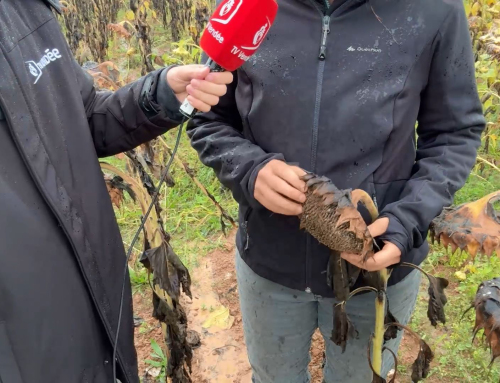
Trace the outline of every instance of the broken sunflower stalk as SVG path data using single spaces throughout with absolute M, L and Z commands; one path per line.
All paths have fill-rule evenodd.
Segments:
M 191 298 L 191 279 L 188 271 L 169 244 L 170 236 L 164 230 L 160 214 L 160 207 L 158 201 L 144 225 L 144 251 L 140 260 L 153 278 L 150 282 L 153 293 L 153 317 L 160 322 L 167 347 L 166 352 L 168 361 L 166 375 L 171 378 L 173 383 L 192 383 L 190 376 L 192 356 L 192 347 L 188 335 L 186 314 L 180 302 L 181 289 L 187 296 Z M 113 178 L 105 176 L 107 186 L 114 203 L 123 201 L 123 190 L 127 191 L 140 205 L 143 212 L 147 210 L 152 200 L 146 186 L 142 187 L 139 181 L 107 163 L 101 162 L 101 169 L 106 172 L 115 174 Z M 147 186 L 148 182 L 145 171 L 141 177 L 142 184 Z M 121 197 L 116 197 L 121 191 Z
M 300 218 L 300 227 L 308 232 L 320 242 L 332 251 L 327 268 L 327 284 L 334 290 L 335 298 L 341 302 L 334 307 L 334 327 L 331 340 L 345 351 L 348 339 L 357 337 L 357 332 L 346 311 L 346 302 L 357 293 L 364 291 L 373 291 L 377 294 L 375 304 L 375 326 L 373 340 L 370 341 L 373 359 L 369 361 L 374 373 L 374 382 L 385 382 L 381 375 L 384 342 L 397 338 L 399 330 L 407 328 L 399 324 L 390 311 L 386 291 L 390 274 L 387 268 L 375 273 L 364 272 L 342 259 L 340 253 L 345 252 L 358 254 L 364 263 L 373 256 L 375 243 L 358 208 L 358 203 L 362 203 L 370 214 L 373 223 L 378 217 L 378 210 L 369 195 L 361 190 L 340 190 L 327 178 L 308 172 L 303 178 L 307 185 L 306 198 Z M 446 279 L 433 277 L 417 266 L 407 263 L 401 265 L 415 268 L 425 274 L 429 280 L 429 298 L 428 317 L 434 326 L 439 322 L 445 323 L 444 306 L 447 300 L 443 290 L 449 285 Z M 421 344 L 421 353 L 419 361 L 424 360 L 424 367 L 415 373 L 415 377 L 425 377 L 428 372 L 427 360 L 430 364 L 432 350 L 425 344 Z M 366 286 L 351 290 L 361 274 Z

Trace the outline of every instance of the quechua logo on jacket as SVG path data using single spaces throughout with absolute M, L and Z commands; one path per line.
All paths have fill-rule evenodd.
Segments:
M 62 57 L 58 49 L 46 49 L 44 55 L 37 61 L 30 60 L 25 62 L 27 68 L 30 74 L 35 78 L 34 83 L 35 84 L 37 83 L 43 74 L 43 69 L 53 62 L 61 58 Z

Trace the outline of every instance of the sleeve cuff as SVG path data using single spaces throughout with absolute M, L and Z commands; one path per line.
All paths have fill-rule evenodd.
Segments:
M 162 71 L 159 78 L 159 82 L 157 86 L 156 93 L 156 101 L 159 106 L 165 111 L 167 118 L 168 118 L 174 121 L 180 121 L 183 119 L 183 115 L 180 113 L 179 109 L 181 105 L 175 94 L 168 84 L 166 78 L 168 71 L 176 65 L 167 68 Z
M 401 262 L 405 262 L 407 257 L 413 246 L 411 238 L 407 233 L 406 229 L 398 218 L 391 214 L 387 213 L 385 214 L 381 214 L 380 218 L 385 217 L 389 219 L 389 224 L 387 230 L 384 234 L 379 237 L 380 240 L 390 242 L 397 246 L 401 252 Z

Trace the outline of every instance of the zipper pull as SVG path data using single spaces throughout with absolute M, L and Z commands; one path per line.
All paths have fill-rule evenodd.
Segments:
M 330 16 L 325 16 L 323 17 L 322 36 L 319 58 L 321 60 L 325 60 L 326 56 L 326 49 L 327 37 L 330 32 Z

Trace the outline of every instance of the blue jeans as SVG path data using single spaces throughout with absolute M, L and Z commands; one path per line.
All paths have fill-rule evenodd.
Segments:
M 325 298 L 303 291 L 293 290 L 272 282 L 259 276 L 252 271 L 237 253 L 236 258 L 236 270 L 245 338 L 249 359 L 252 369 L 254 383 L 310 383 L 308 368 L 310 360 L 309 352 L 313 333 L 318 327 L 324 339 L 326 347 L 326 358 L 324 370 L 324 383 L 367 383 L 373 381 L 367 358 L 367 349 L 370 335 L 373 331 L 375 318 L 374 306 L 375 298 L 373 293 L 355 296 L 346 305 L 348 315 L 359 333 L 359 339 L 349 339 L 345 353 L 330 340 L 333 324 L 333 305 L 337 302 L 332 298 Z M 397 285 L 389 287 L 387 292 L 391 311 L 400 323 L 407 324 L 414 309 L 421 279 L 419 272 L 414 271 Z M 393 366 L 393 357 L 385 351 L 383 361 L 384 378 Z M 398 338 L 387 342 L 386 346 L 396 353 L 401 340 L 401 331 Z

